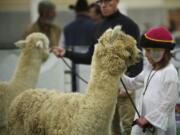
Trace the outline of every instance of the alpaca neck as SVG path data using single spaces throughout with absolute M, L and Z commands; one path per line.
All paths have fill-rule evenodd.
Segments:
M 99 64 L 93 63 L 92 64 L 92 73 L 90 77 L 90 80 L 88 86 L 88 91 L 87 95 L 91 95 L 91 97 L 97 98 L 101 98 L 114 99 L 114 97 L 117 97 L 118 86 L 119 82 L 120 78 L 119 80 L 119 75 L 115 75 L 115 76 L 109 74 L 108 71 L 103 71 L 100 66 L 97 65 Z M 101 97 L 98 97 L 99 96 Z
M 119 79 L 119 75 L 115 75 L 115 76 L 109 74 L 108 71 L 103 71 L 99 66 L 94 63 L 92 63 L 92 71 L 90 79 L 88 86 L 88 91 L 85 97 L 86 102 L 90 103 L 92 104 L 88 104 L 87 108 L 89 107 L 91 108 L 87 115 L 90 117 L 91 116 L 93 117 L 92 113 L 100 116 L 97 116 L 102 118 L 98 120 L 96 118 L 96 122 L 101 126 L 97 127 L 92 127 L 94 128 L 98 128 L 95 130 L 99 130 L 100 133 L 99 134 L 105 133 L 104 129 L 109 130 L 110 130 L 114 112 L 115 111 L 115 107 L 117 102 L 118 86 L 120 80 Z M 99 110 L 97 109 L 98 107 L 99 109 Z M 98 114 L 97 112 L 98 110 Z
M 118 80 L 119 77 L 115 76 L 117 77 L 107 76 L 109 75 L 105 76 L 104 77 L 104 73 L 96 72 L 98 73 L 94 73 L 90 79 L 88 86 L 88 91 L 87 95 L 91 95 L 91 97 L 98 98 L 106 98 L 110 100 L 117 96 L 119 78 Z M 101 97 L 98 97 L 99 96 Z
M 20 57 L 18 67 L 17 65 L 16 71 L 10 82 L 13 86 L 14 83 L 16 85 L 20 85 L 24 88 L 33 88 L 35 87 L 37 82 L 40 69 L 41 63 L 41 59 L 40 59 L 36 57 L 36 53 L 31 53 L 26 50 L 23 50 Z M 30 51 L 32 51 L 31 49 Z
M 105 109 L 101 111 L 104 112 L 110 113 L 105 115 L 111 115 L 112 112 L 107 110 L 113 110 L 117 101 L 117 97 L 119 81 L 119 75 L 115 75 L 115 76 L 109 74 L 109 72 L 107 71 L 102 70 L 98 63 L 92 63 L 92 72 L 88 86 L 88 91 L 86 96 L 87 100 L 89 100 L 88 99 L 92 101 L 92 100 L 96 101 L 97 106 L 102 107 L 100 108 Z

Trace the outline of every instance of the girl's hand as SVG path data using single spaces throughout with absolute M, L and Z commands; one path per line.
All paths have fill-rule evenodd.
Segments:
M 139 117 L 141 118 L 137 119 L 137 124 L 142 128 L 147 124 L 149 123 L 145 117 Z

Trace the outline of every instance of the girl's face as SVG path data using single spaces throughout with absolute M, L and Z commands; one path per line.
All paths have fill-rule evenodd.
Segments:
M 145 55 L 150 63 L 153 65 L 158 64 L 163 58 L 165 53 L 165 49 L 155 48 L 145 48 Z

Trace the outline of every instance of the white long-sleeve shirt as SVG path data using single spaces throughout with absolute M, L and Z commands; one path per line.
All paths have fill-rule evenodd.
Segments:
M 156 131 L 155 135 L 176 135 L 176 131 L 175 112 L 175 106 L 177 98 L 178 92 L 177 92 L 179 84 L 178 76 L 177 72 L 175 68 L 172 64 L 169 64 L 164 68 L 157 71 L 153 71 L 149 63 L 148 65 L 138 76 L 134 78 L 130 78 L 124 75 L 122 79 L 129 90 L 135 90 L 141 88 L 143 88 L 139 101 L 138 106 L 139 113 L 147 119 L 150 123 L 156 127 Z M 149 135 L 149 132 L 143 133 L 142 130 L 139 126 L 134 126 L 132 130 L 132 135 Z M 136 114 L 135 119 L 137 119 L 138 118 Z

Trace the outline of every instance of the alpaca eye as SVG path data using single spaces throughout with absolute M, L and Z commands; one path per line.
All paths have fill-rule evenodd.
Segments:
M 132 56 L 129 56 L 128 59 L 131 60 L 132 58 Z

